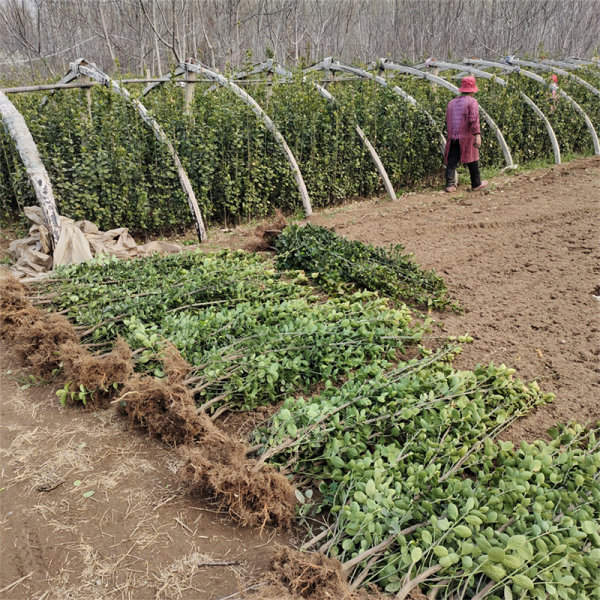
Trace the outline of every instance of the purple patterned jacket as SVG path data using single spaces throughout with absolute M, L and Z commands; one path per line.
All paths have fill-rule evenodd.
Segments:
M 464 164 L 479 161 L 479 151 L 474 144 L 476 135 L 480 133 L 479 110 L 479 106 L 474 97 L 465 95 L 455 98 L 448 103 L 446 114 L 446 120 L 448 137 L 445 149 L 444 162 L 447 163 L 450 145 L 450 141 L 454 138 L 458 137 L 460 144 L 460 161 Z M 455 131 L 456 123 L 460 123 L 457 131 Z

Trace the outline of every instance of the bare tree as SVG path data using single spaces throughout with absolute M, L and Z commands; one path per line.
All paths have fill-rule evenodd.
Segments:
M 255 60 L 264 59 L 268 50 L 280 61 L 295 64 L 320 60 L 328 54 L 349 61 L 367 62 L 383 55 L 399 61 L 414 62 L 430 56 L 437 58 L 471 56 L 496 58 L 510 54 L 536 57 L 541 55 L 589 57 L 600 50 L 600 21 L 598 17 L 598 0 L 0 0 L 0 76 L 19 80 L 55 76 L 66 69 L 68 61 L 79 55 L 88 57 L 106 71 L 112 71 L 117 61 L 123 71 L 161 75 L 174 64 L 193 56 L 215 67 L 239 66 L 250 52 Z

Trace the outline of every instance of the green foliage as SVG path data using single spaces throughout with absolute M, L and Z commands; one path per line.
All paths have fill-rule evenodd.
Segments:
M 340 237 L 332 230 L 310 224 L 302 227 L 296 226 L 288 226 L 275 242 L 277 253 L 276 263 L 279 269 L 300 269 L 310 274 L 313 280 L 329 292 L 352 286 L 373 291 L 378 291 L 397 301 L 403 301 L 436 308 L 443 308 L 449 305 L 448 291 L 442 279 L 433 272 L 421 269 L 412 256 L 403 254 L 404 247 L 400 245 L 393 246 L 388 249 L 372 246 Z
M 246 408 L 271 402 L 295 389 L 306 390 L 321 380 L 337 380 L 368 360 L 387 365 L 407 344 L 419 341 L 424 327 L 410 327 L 410 310 L 389 308 L 386 300 L 366 291 L 325 301 L 311 293 L 303 273 L 291 273 L 293 281 L 276 272 L 268 261 L 243 252 L 222 252 L 212 255 L 196 252 L 130 261 L 103 258 L 80 265 L 60 270 L 54 307 L 65 311 L 76 324 L 89 331 L 88 336 L 95 343 L 109 343 L 121 334 L 140 355 L 137 368 L 162 375 L 157 359 L 165 339 L 169 339 L 196 370 L 197 399 L 200 403 L 214 400 L 214 408 L 224 404 L 237 408 Z
M 440 355 L 399 364 L 395 369 L 385 371 L 374 365 L 358 370 L 340 389 L 328 389 L 313 398 L 288 398 L 266 426 L 256 431 L 256 441 L 264 442 L 270 459 L 319 486 L 320 495 L 311 502 L 305 502 L 304 513 L 329 512 L 329 554 L 344 562 L 360 556 L 386 539 L 390 544 L 369 571 L 367 579 L 393 593 L 401 589 L 408 572 L 413 577 L 437 565 L 441 572 L 420 584 L 425 594 L 442 580 L 442 598 L 461 593 L 470 598 L 492 580 L 492 592 L 502 597 L 520 597 L 526 591 L 534 598 L 595 598 L 600 570 L 600 484 L 597 475 L 600 464 L 599 428 L 588 431 L 578 425 L 554 430 L 552 442 L 521 443 L 519 449 L 509 442 L 494 441 L 500 430 L 533 407 L 552 400 L 534 384 L 523 385 L 507 367 L 481 366 L 472 371 L 455 371 Z M 356 578 L 366 566 L 367 554 L 352 571 Z
M 184 114 L 182 91 L 174 85 L 164 86 L 143 99 L 154 113 L 175 145 L 191 180 L 202 211 L 208 221 L 234 222 L 263 217 L 277 208 L 292 212 L 300 202 L 292 173 L 272 134 L 268 132 L 258 117 L 238 98 L 229 90 L 218 87 L 210 92 L 207 84 L 197 84 L 192 117 Z
M 74 219 L 88 218 L 104 229 L 127 225 L 133 232 L 154 231 L 184 225 L 190 223 L 189 210 L 174 167 L 164 147 L 124 100 L 104 88 L 94 87 L 92 91 L 93 107 L 92 120 L 88 116 L 85 92 L 65 90 L 50 96 L 46 105 L 41 108 L 38 95 L 19 95 L 15 100 L 31 131 L 52 182 L 59 212 Z M 0 209 L 4 215 L 21 211 L 23 206 L 36 203 L 23 167 L 11 140 L 5 135 L 0 135 Z
M 552 155 L 552 150 L 545 126 L 520 96 L 520 92 L 529 96 L 549 120 L 555 132 L 563 154 L 589 154 L 594 150 L 583 117 L 563 98 L 554 99 L 550 89 L 551 73 L 543 71 L 540 75 L 547 81 L 545 86 L 519 73 L 508 74 L 497 70 L 497 75 L 507 81 L 507 86 L 502 86 L 490 80 L 477 78 L 478 91 L 476 98 L 480 104 L 490 115 L 502 132 L 516 164 Z M 391 80 L 415 97 L 426 109 L 430 111 L 441 125 L 445 125 L 445 110 L 448 102 L 456 95 L 452 92 L 421 79 L 400 75 Z M 482 145 L 480 162 L 484 167 L 503 164 L 503 155 L 493 132 L 481 116 Z M 561 76 L 558 87 L 580 99 L 582 106 L 594 121 L 598 111 L 597 98 L 578 84 Z M 591 70 L 576 74 L 592 79 Z M 445 77 L 452 77 L 452 70 L 443 73 Z M 488 69 L 491 74 L 495 69 Z
M 66 406 L 68 400 L 76 402 L 80 402 L 85 406 L 88 401 L 94 401 L 94 391 L 89 390 L 82 384 L 80 384 L 78 389 L 71 389 L 72 382 L 67 382 L 62 389 L 57 390 L 56 393 L 62 406 Z M 112 387 L 116 389 L 117 385 L 115 382 Z
M 365 579 L 391 592 L 398 591 L 405 580 L 436 566 L 436 577 L 420 583 L 426 593 L 440 583 L 442 595 L 472 597 L 485 586 L 491 586 L 492 597 L 596 599 L 600 560 L 600 443 L 597 429 L 572 426 L 553 429 L 551 442 L 522 443 L 519 448 L 496 438 L 512 421 L 552 399 L 534 383 L 524 384 L 506 366 L 479 366 L 471 371 L 456 371 L 450 362 L 460 348 L 450 344 L 434 352 L 419 346 L 416 359 L 398 361 L 399 351 L 422 340 L 423 327 L 412 327 L 408 308 L 394 309 L 372 292 L 351 293 L 327 300 L 315 295 L 304 272 L 277 273 L 269 260 L 243 252 L 191 253 L 126 261 L 106 257 L 59 270 L 56 279 L 38 284 L 52 295 L 52 308 L 62 310 L 85 331 L 84 339 L 107 346 L 120 334 L 135 348 L 136 369 L 163 376 L 158 358 L 166 338 L 174 343 L 195 368 L 186 381 L 205 410 L 243 409 L 284 400 L 275 415 L 254 433 L 254 441 L 263 444 L 264 458 L 300 476 L 308 487 L 298 494 L 304 516 L 325 512 L 329 521 L 329 553 L 344 561 L 357 558 L 353 578 L 365 569 L 369 549 L 388 539 Z M 87 402 L 86 390 L 72 391 L 68 385 L 58 395 Z M 311 396 L 314 384 L 320 384 L 319 392 Z
M 369 196 L 383 192 L 381 180 L 355 129 L 358 124 L 376 148 L 396 189 L 406 189 L 438 177 L 442 167 L 438 135 L 445 126 L 445 108 L 454 93 L 419 79 L 400 74 L 389 78 L 416 98 L 420 106 L 414 108 L 391 89 L 370 80 L 338 82 L 328 88 L 336 100 L 334 105 L 318 95 L 311 80 L 298 71 L 289 84 L 277 80 L 269 87 L 265 76 L 252 76 L 256 83 L 247 89 L 277 124 L 297 159 L 315 208 L 339 203 L 353 197 Z M 94 86 L 90 119 L 85 91 L 64 90 L 51 94 L 43 107 L 37 94 L 23 94 L 13 97 L 31 129 L 54 186 L 59 210 L 68 217 L 93 219 L 103 230 L 125 225 L 135 232 L 155 232 L 184 228 L 192 219 L 171 158 L 130 104 L 107 89 Z M 263 217 L 277 209 L 292 213 L 300 206 L 295 180 L 277 142 L 253 111 L 230 91 L 198 82 L 191 115 L 184 114 L 183 91 L 175 84 L 165 84 L 142 99 L 171 138 L 189 175 L 206 222 L 236 222 Z M 502 130 L 517 163 L 552 154 L 544 126 L 518 94 L 525 91 L 549 118 L 557 134 L 563 155 L 590 154 L 592 146 L 583 118 L 562 98 L 555 102 L 549 89 L 518 74 L 509 74 L 507 89 L 480 78 L 478 99 Z M 0 130 L 0 213 L 4 219 L 21 215 L 23 206 L 36 203 L 18 154 L 8 136 Z M 559 85 L 579 102 L 600 130 L 600 109 L 597 97 L 569 79 L 560 76 Z M 493 134 L 482 119 L 483 146 L 481 156 L 482 166 L 502 165 L 504 159 Z M 576 73 L 598 87 L 598 70 L 591 66 Z M 431 112 L 435 123 L 431 123 L 424 110 Z M 550 73 L 543 74 L 549 84 Z

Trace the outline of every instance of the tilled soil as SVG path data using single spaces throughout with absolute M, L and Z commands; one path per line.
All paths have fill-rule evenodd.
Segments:
M 25 375 L 19 375 L 13 348 L 0 347 L 0 525 L 1 529 L 0 594 L 1 598 L 46 600 L 57 599 L 221 599 L 256 582 L 275 542 L 290 543 L 292 536 L 236 526 L 217 507 L 180 489 L 175 473 L 181 462 L 174 450 L 130 428 L 112 409 L 61 408 L 52 385 L 24 387 Z M 556 421 L 600 419 L 600 158 L 595 157 L 548 169 L 496 178 L 488 194 L 430 192 L 403 196 L 394 203 L 384 200 L 369 201 L 319 213 L 310 222 L 325 225 L 350 238 L 381 245 L 402 243 L 423 266 L 441 273 L 464 312 L 434 314 L 448 335 L 471 334 L 475 339 L 455 361 L 462 369 L 491 361 L 512 365 L 523 380 L 537 379 L 544 390 L 556 393 L 556 401 L 533 412 L 505 434 L 514 440 L 540 438 Z M 208 248 L 246 246 L 255 236 L 249 227 L 213 233 Z
M 532 440 L 544 436 L 548 428 L 557 423 L 572 420 L 582 422 L 600 419 L 600 243 L 600 156 L 522 174 L 501 176 L 495 179 L 488 193 L 470 193 L 460 189 L 454 194 L 434 193 L 403 196 L 394 203 L 384 201 L 316 215 L 311 222 L 333 228 L 342 236 L 379 245 L 402 243 L 422 266 L 433 269 L 444 278 L 454 297 L 465 310 L 462 314 L 438 313 L 433 316 L 444 323 L 444 331 L 452 335 L 470 334 L 475 339 L 455 361 L 459 368 L 471 368 L 478 363 L 503 363 L 516 369 L 519 377 L 527 381 L 536 379 L 543 390 L 556 394 L 555 403 L 537 409 L 504 434 L 514 440 Z

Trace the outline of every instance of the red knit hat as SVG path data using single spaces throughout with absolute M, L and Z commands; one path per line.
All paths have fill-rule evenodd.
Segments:
M 476 83 L 475 77 L 471 76 L 467 76 L 462 79 L 461 86 L 459 89 L 459 92 L 470 93 L 474 93 L 478 91 Z

